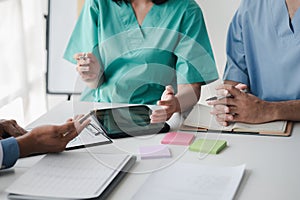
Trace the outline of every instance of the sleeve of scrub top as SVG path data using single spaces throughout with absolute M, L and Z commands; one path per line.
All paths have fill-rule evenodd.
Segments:
M 242 16 L 241 12 L 242 8 L 241 6 L 234 16 L 232 21 L 229 27 L 227 39 L 226 51 L 227 53 L 227 61 L 223 77 L 224 80 L 229 80 L 242 83 L 249 85 L 249 80 L 247 71 L 247 67 L 245 57 L 244 45 L 243 40 L 242 17 Z
M 98 28 L 99 6 L 95 3 L 99 1 L 89 0 L 85 0 L 84 6 L 78 19 L 75 27 L 73 31 L 64 54 L 64 58 L 69 61 L 75 64 L 76 64 L 76 62 L 73 57 L 75 53 L 86 52 L 93 52 L 94 54 L 95 49 L 98 45 Z M 98 55 L 94 55 L 97 57 L 98 59 Z
M 184 15 L 180 32 L 182 33 L 181 38 L 174 52 L 178 59 L 176 64 L 177 80 L 178 84 L 187 84 L 200 82 L 204 83 L 208 83 L 218 79 L 218 74 L 215 62 L 204 20 L 201 9 L 199 7 L 195 2 L 189 1 L 192 2 L 188 6 Z
M 6 139 L 0 140 L 0 149 L 1 147 L 0 153 L 1 169 L 4 169 L 12 167 L 16 162 L 19 157 L 19 146 L 16 139 L 12 137 Z

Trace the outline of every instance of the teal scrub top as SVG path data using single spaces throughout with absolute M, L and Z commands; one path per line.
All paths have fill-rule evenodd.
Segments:
M 82 94 L 81 100 L 87 101 L 129 103 L 150 104 L 155 104 L 161 97 L 166 85 L 171 85 L 176 89 L 178 84 L 187 84 L 201 82 L 204 84 L 218 79 L 218 75 L 209 39 L 201 10 L 196 2 L 192 0 L 172 0 L 160 5 L 154 5 L 148 13 L 140 26 L 136 18 L 133 10 L 131 4 L 121 3 L 119 5 L 111 0 L 86 0 L 83 9 L 72 34 L 65 52 L 64 58 L 74 63 L 73 54 L 81 52 L 93 52 L 99 61 L 104 71 L 103 76 L 103 82 L 95 89 L 86 89 Z

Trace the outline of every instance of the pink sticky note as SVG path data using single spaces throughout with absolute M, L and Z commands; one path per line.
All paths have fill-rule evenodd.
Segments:
M 157 145 L 153 146 L 148 146 L 140 147 L 139 150 L 141 158 L 142 159 L 159 158 L 166 158 L 171 157 L 171 153 L 168 147 L 164 145 Z
M 163 144 L 167 144 L 180 145 L 189 146 L 193 141 L 195 137 L 193 134 L 184 133 L 174 132 L 170 132 L 165 135 L 166 136 L 162 139 L 161 143 Z

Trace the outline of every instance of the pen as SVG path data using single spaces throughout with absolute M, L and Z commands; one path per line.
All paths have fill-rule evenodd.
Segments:
M 219 100 L 226 98 L 230 98 L 234 97 L 230 94 L 226 96 L 214 96 L 207 99 L 206 100 L 206 101 L 210 101 Z M 242 92 L 246 93 L 250 92 L 246 89 L 241 90 Z

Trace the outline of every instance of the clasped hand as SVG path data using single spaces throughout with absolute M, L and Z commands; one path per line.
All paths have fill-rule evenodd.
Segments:
M 216 88 L 218 95 L 224 96 L 227 98 L 221 98 L 217 100 L 209 101 L 208 104 L 214 107 L 210 114 L 215 115 L 216 119 L 220 124 L 224 126 L 228 126 L 232 122 L 258 123 L 264 122 L 264 110 L 266 102 L 249 93 L 244 92 L 241 90 L 247 89 L 247 85 L 243 84 L 238 84 L 235 86 L 224 84 Z
M 1 119 L 0 122 L 0 139 L 4 139 L 12 136 L 15 137 L 17 137 L 25 134 L 27 131 L 23 129 L 23 128 L 19 126 L 15 120 L 9 120 Z

